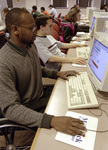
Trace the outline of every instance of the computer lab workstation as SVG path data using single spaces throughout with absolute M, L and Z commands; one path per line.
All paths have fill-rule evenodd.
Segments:
M 90 25 L 90 29 L 89 34 L 85 33 L 79 34 L 81 38 L 88 35 L 91 37 L 86 42 L 88 45 L 88 47 L 82 48 L 74 48 L 68 50 L 67 57 L 82 57 L 88 60 L 86 66 L 79 65 L 75 64 L 63 64 L 61 69 L 62 71 L 71 70 L 76 70 L 81 74 L 76 77 L 74 76 L 69 76 L 69 81 L 64 81 L 61 79 L 57 79 L 57 80 L 52 93 L 45 111 L 48 114 L 59 116 L 65 116 L 63 115 L 79 118 L 83 121 L 87 129 L 84 136 L 73 136 L 60 133 L 53 129 L 45 129 L 39 128 L 37 132 L 31 147 L 31 150 L 44 150 L 42 149 L 51 150 L 59 149 L 66 150 L 72 150 L 70 149 L 77 150 L 83 149 L 90 150 L 108 150 L 108 141 L 107 143 L 108 135 L 108 78 L 108 25 L 107 16 L 105 15 L 98 14 L 99 11 L 94 8 L 89 8 L 87 11 L 88 16 L 90 16 L 89 11 L 96 11 L 92 13 L 92 19 Z

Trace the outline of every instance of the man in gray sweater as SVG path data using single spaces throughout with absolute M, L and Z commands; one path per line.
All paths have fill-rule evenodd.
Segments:
M 24 10 L 20 8 L 12 8 L 6 16 L 6 26 L 8 31 L 10 35 L 10 39 L 3 47 L 0 51 L 0 107 L 3 115 L 8 119 L 30 127 L 53 128 L 57 130 L 65 133 L 74 135 L 79 134 L 83 134 L 85 127 L 83 126 L 83 122 L 78 119 L 73 118 L 69 117 L 58 117 L 50 115 L 43 113 L 44 109 L 47 104 L 50 94 L 49 89 L 47 90 L 43 89 L 42 80 L 42 76 L 51 78 L 55 78 L 60 77 L 66 80 L 68 75 L 75 75 L 78 73 L 74 71 L 60 72 L 52 71 L 45 68 L 41 67 L 37 53 L 37 49 L 33 43 L 35 38 L 36 31 L 35 30 L 35 23 L 33 18 L 28 11 Z

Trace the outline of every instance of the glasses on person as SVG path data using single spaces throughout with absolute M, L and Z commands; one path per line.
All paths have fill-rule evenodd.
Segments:
M 36 30 L 36 27 L 30 28 L 24 26 L 20 26 L 20 27 L 27 28 L 27 29 L 32 31 L 33 32 L 37 31 Z

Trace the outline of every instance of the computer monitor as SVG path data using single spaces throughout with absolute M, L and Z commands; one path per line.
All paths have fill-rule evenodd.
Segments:
M 103 32 L 106 32 L 108 35 L 108 20 L 106 20 L 104 25 Z
M 90 10 L 95 10 L 97 8 L 95 7 L 87 7 L 86 10 L 86 16 L 89 20 Z
M 89 77 L 95 88 L 95 90 L 98 94 L 102 96 L 107 95 L 107 99 L 108 97 L 108 34 L 104 32 L 95 32 L 93 42 L 91 49 L 91 50 L 87 64 L 87 72 Z
M 90 21 L 90 25 L 91 24 L 94 11 L 95 12 L 103 12 L 103 10 L 98 9 L 100 8 L 96 8 L 94 9 L 90 9 L 89 12 L 89 16 L 88 20 Z
M 92 21 L 90 28 L 90 33 L 92 33 L 94 27 L 95 21 L 95 16 L 94 18 L 93 16 Z
M 93 14 L 93 16 L 99 16 L 97 15 L 102 16 L 108 16 L 108 12 L 103 11 L 105 12 L 101 11 L 96 12 L 98 11 L 94 11 Z
M 108 16 L 94 15 L 93 19 L 92 20 L 90 31 L 91 36 L 95 35 L 94 34 L 94 32 L 103 32 L 104 25 L 106 20 L 108 20 Z M 92 28 L 93 28 L 93 29 L 92 30 Z

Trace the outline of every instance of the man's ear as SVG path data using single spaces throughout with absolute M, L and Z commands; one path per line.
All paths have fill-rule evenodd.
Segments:
M 44 26 L 43 25 L 40 25 L 40 28 L 43 32 Z
M 11 30 L 12 31 L 13 31 L 15 35 L 19 35 L 19 31 L 17 26 L 16 25 L 12 25 Z

